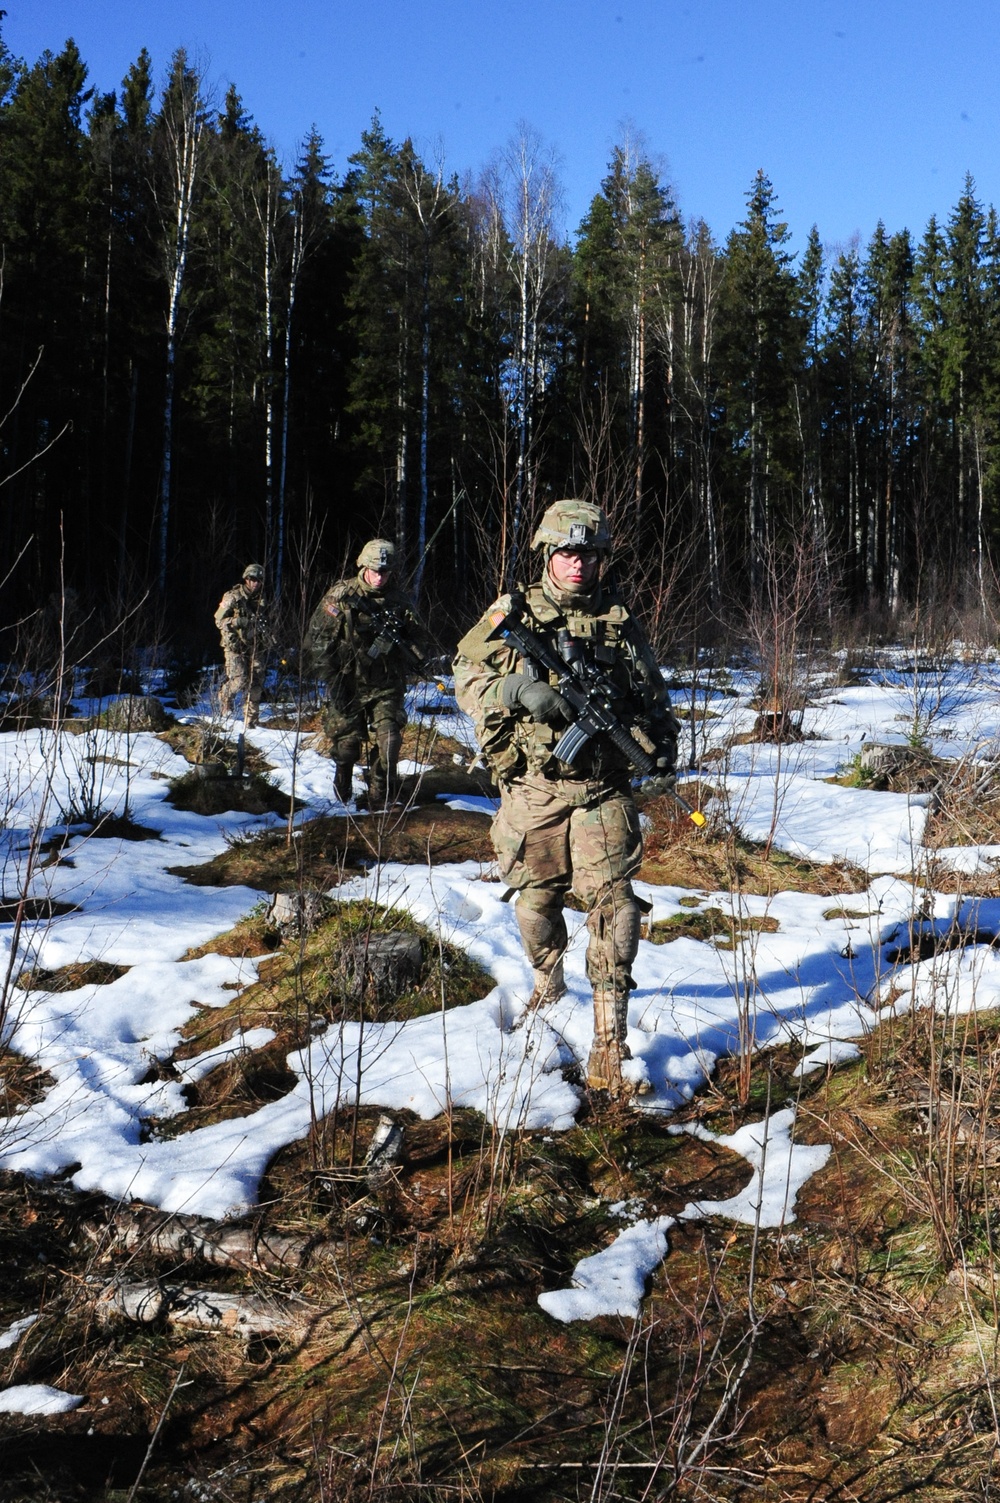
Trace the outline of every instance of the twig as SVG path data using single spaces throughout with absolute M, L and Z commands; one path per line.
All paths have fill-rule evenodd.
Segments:
M 137 1491 L 151 1458 L 172 1402 L 180 1386 L 186 1364 L 182 1362 L 170 1391 L 164 1404 L 138 1473 L 126 1499 L 126 1503 L 133 1503 Z

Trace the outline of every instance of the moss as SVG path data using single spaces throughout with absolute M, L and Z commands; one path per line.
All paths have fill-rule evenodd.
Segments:
M 715 948 L 732 950 L 750 934 L 759 932 L 774 933 L 779 931 L 779 922 L 771 916 L 752 916 L 736 917 L 722 912 L 719 908 L 711 906 L 679 913 L 652 923 L 649 936 L 653 943 L 662 944 L 684 937 L 715 943 Z

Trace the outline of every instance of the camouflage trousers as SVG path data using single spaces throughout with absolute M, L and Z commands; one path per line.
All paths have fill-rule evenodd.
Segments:
M 516 913 L 523 946 L 535 973 L 536 991 L 560 964 L 568 940 L 563 910 L 568 892 L 573 891 L 588 913 L 587 973 L 594 992 L 595 1045 L 587 1068 L 590 1084 L 620 1094 L 622 1057 L 626 1058 L 627 1000 L 633 984 L 630 968 L 638 949 L 640 914 L 630 882 L 641 864 L 642 840 L 638 812 L 629 791 L 575 780 L 526 777 L 501 786 L 501 804 L 491 831 L 501 875 L 518 893 Z
M 225 647 L 224 651 L 226 676 L 220 692 L 220 706 L 223 714 L 227 715 L 232 713 L 236 696 L 242 693 L 246 695 L 245 711 L 248 724 L 256 724 L 262 696 L 265 666 L 248 649 Z
M 362 745 L 367 741 L 373 742 L 369 763 L 369 797 L 373 805 L 383 803 L 395 792 L 402 730 L 407 722 L 403 702 L 404 690 L 395 687 L 380 689 L 369 694 L 340 691 L 331 695 L 325 704 L 322 717 L 324 730 L 330 743 L 330 754 L 336 765 L 334 783 L 338 798 L 346 804 L 351 799 L 354 764 L 360 759 Z

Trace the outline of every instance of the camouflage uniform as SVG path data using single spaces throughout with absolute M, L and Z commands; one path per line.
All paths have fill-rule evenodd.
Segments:
M 517 704 L 510 708 L 503 681 L 513 674 L 539 675 L 506 641 L 487 639 L 512 606 L 510 596 L 501 597 L 460 643 L 454 667 L 457 701 L 473 720 L 482 751 L 499 785 L 501 802 L 491 833 L 502 877 L 518 892 L 516 912 L 523 945 L 534 970 L 533 1006 L 563 993 L 562 959 L 567 940 L 563 906 L 571 888 L 588 913 L 587 975 L 594 990 L 595 1035 L 587 1072 L 590 1085 L 620 1095 L 632 964 L 638 949 L 640 914 L 631 883 L 641 864 L 642 838 L 627 759 L 605 737 L 595 736 L 569 768 L 552 754 L 566 726 L 532 718 Z M 566 628 L 593 664 L 620 689 L 619 718 L 673 765 L 677 728 L 662 679 L 646 637 L 618 595 L 595 578 L 589 591 L 560 589 L 547 567 L 542 580 L 525 592 L 523 618 L 528 628 L 555 646 L 557 630 Z M 608 546 L 606 522 L 599 508 L 578 501 L 550 506 L 534 542 L 572 548 L 583 528 L 589 546 Z
M 395 551 L 392 544 L 378 538 L 365 545 L 358 558 L 359 574 L 336 582 L 322 598 L 311 619 L 308 634 L 308 652 L 312 670 L 326 681 L 327 695 L 322 719 L 336 766 L 334 783 L 337 796 L 345 803 L 351 799 L 353 770 L 364 740 L 371 734 L 376 742 L 369 766 L 369 801 L 374 806 L 383 805 L 395 792 L 402 730 L 406 723 L 404 704 L 407 676 L 416 670 L 415 658 L 397 646 L 382 651 L 377 645 L 379 631 L 372 614 L 386 607 L 396 613 L 417 656 L 424 656 L 425 636 L 406 597 L 392 586 L 369 584 L 364 574 L 384 558 L 390 568 Z
M 259 713 L 268 650 L 273 643 L 273 634 L 262 596 L 262 585 L 255 590 L 247 582 L 251 580 L 263 580 L 263 569 L 258 565 L 248 565 L 241 583 L 224 594 L 214 617 L 215 625 L 219 629 L 224 653 L 226 677 L 221 690 L 221 710 L 224 715 L 232 714 L 236 694 L 244 693 L 246 697 L 245 708 L 247 725 L 256 725 Z

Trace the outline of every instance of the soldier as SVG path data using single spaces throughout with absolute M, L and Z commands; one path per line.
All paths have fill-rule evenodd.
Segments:
M 364 545 L 357 559 L 359 574 L 338 581 L 327 591 L 310 620 L 308 646 L 313 671 L 327 682 L 323 722 L 336 766 L 334 782 L 338 798 L 346 804 L 351 800 L 353 768 L 366 738 L 372 735 L 376 745 L 369 765 L 369 807 L 383 807 L 395 796 L 402 729 L 406 723 L 404 703 L 407 675 L 420 670 L 427 642 L 406 597 L 391 584 L 396 552 L 393 542 L 375 538 Z
M 248 726 L 257 725 L 268 650 L 274 640 L 263 598 L 264 569 L 260 564 L 251 563 L 244 569 L 241 583 L 225 593 L 215 614 L 215 623 L 220 632 L 225 659 L 226 678 L 221 691 L 221 711 L 226 716 L 233 712 L 235 695 L 245 693 L 245 719 Z
M 630 1058 L 626 1043 L 628 997 L 633 984 L 630 968 L 638 949 L 640 911 L 630 882 L 641 863 L 642 839 L 627 758 L 603 733 L 593 736 L 570 767 L 556 758 L 553 751 L 574 713 L 556 687 L 555 675 L 546 675 L 495 634 L 494 627 L 511 611 L 513 599 L 505 595 L 461 641 L 454 666 L 457 701 L 474 721 L 480 746 L 498 784 L 501 801 L 491 832 L 502 877 L 518 892 L 516 912 L 522 942 L 535 974 L 529 1009 L 564 994 L 563 957 L 568 939 L 563 904 L 571 888 L 587 909 L 587 975 L 593 989 L 594 1040 L 587 1066 L 587 1084 L 619 1098 L 633 1089 L 622 1077 L 621 1060 Z M 524 594 L 522 622 L 565 656 L 581 652 L 619 691 L 615 714 L 651 746 L 664 785 L 672 783 L 678 725 L 670 709 L 666 688 L 645 635 L 614 589 L 601 582 L 601 568 L 611 544 L 605 513 L 596 505 L 569 498 L 548 507 L 531 545 L 545 550 L 543 577 Z

